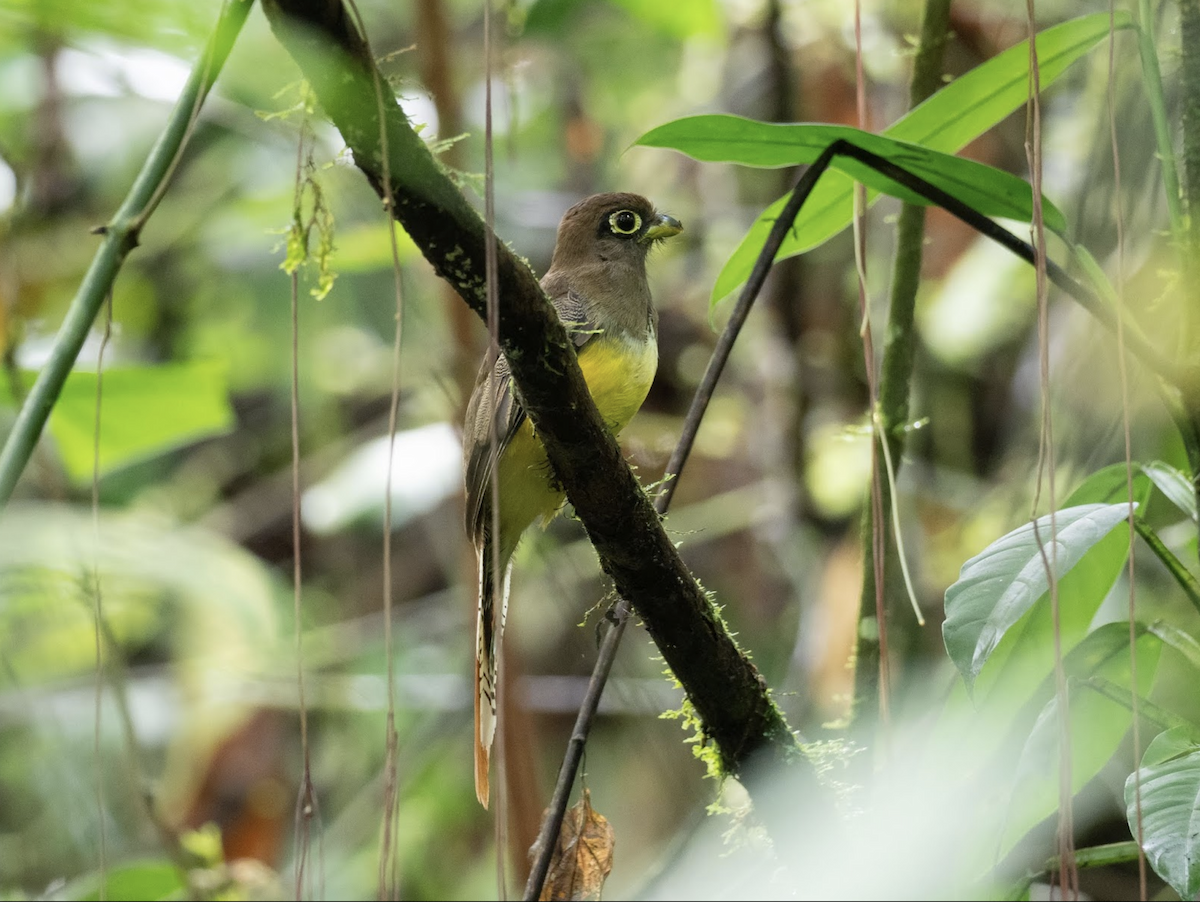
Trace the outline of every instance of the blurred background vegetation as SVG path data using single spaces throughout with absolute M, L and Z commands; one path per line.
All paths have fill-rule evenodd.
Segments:
M 289 280 L 279 269 L 292 208 L 301 122 L 316 134 L 309 172 L 333 215 L 335 284 L 317 300 L 315 273 L 303 272 L 299 313 L 303 654 L 324 894 L 335 899 L 374 895 L 379 849 L 386 707 L 382 551 L 394 298 L 387 224 L 379 203 L 321 117 L 305 117 L 299 72 L 254 10 L 203 113 L 174 182 L 116 283 L 103 389 L 98 530 L 90 514 L 98 328 L 0 527 L 0 894 L 39 894 L 97 870 L 102 836 L 108 866 L 162 853 L 140 797 L 149 789 L 162 827 L 219 826 L 226 859 L 256 859 L 289 877 L 300 757 L 292 590 Z M 499 5 L 500 70 L 495 84 L 497 233 L 544 273 L 561 213 L 580 196 L 603 190 L 640 191 L 687 228 L 649 261 L 661 318 L 659 377 L 621 443 L 646 484 L 659 478 L 729 303 L 709 308 L 712 280 L 755 216 L 790 185 L 795 173 L 698 163 L 673 152 L 630 146 L 646 130 L 686 113 L 729 112 L 766 120 L 855 123 L 853 12 L 843 0 L 514 0 Z M 668 527 L 795 726 L 815 738 L 846 717 L 862 571 L 860 522 L 869 471 L 864 371 L 850 233 L 777 268 L 733 355 L 677 494 Z M 97 245 L 89 233 L 118 207 L 217 18 L 216 0 L 0 0 L 0 433 L 6 431 Z M 404 318 L 392 532 L 399 746 L 399 870 L 405 898 L 471 898 L 494 893 L 494 831 L 472 794 L 470 681 L 475 568 L 462 526 L 458 422 L 484 345 L 484 328 L 400 236 Z M 926 626 L 918 630 L 905 608 L 894 610 L 892 665 L 897 708 L 937 705 L 952 677 L 938 630 L 942 594 L 967 558 L 1029 516 L 1040 409 L 1032 271 L 937 210 L 929 215 L 911 434 L 897 497 Z M 590 670 L 606 587 L 579 524 L 564 516 L 519 550 L 506 648 L 512 848 L 529 846 Z M 618 836 L 610 897 L 643 893 L 682 836 L 701 824 L 714 790 L 676 722 L 658 717 L 681 700 L 645 635 L 634 630 L 622 650 L 586 756 L 587 785 Z M 359 1 L 371 41 L 405 108 L 475 201 L 482 194 L 484 81 L 480 3 L 463 0 Z M 1104 50 L 1083 60 L 1045 96 L 1046 192 L 1068 215 L 1078 240 L 1104 261 L 1115 247 Z M 1123 458 L 1119 385 L 1107 339 L 1075 305 L 1053 305 L 1055 443 L 1063 495 L 1080 475 Z M 1152 135 L 1132 69 L 1119 68 L 1117 81 L 1130 303 L 1152 314 L 1164 290 L 1163 212 Z M 871 129 L 904 113 L 917 0 L 863 2 L 863 38 Z M 945 67 L 952 78 L 1026 36 L 1023 5 L 967 0 L 954 3 Z M 1185 465 L 1173 429 L 1133 375 L 1133 456 Z M 1019 112 L 969 146 L 965 155 L 1025 175 L 1024 116 Z M 869 215 L 869 288 L 882 323 L 896 204 L 884 200 Z M 97 694 L 93 572 L 100 573 L 109 682 Z M 1041 27 L 1107 3 L 1040 2 Z

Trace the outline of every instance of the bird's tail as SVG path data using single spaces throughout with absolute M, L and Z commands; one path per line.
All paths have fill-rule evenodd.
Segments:
M 490 791 L 490 753 L 496 731 L 499 652 L 507 612 L 510 569 L 506 562 L 500 574 L 500 611 L 497 619 L 495 607 L 496 592 L 495 573 L 491 560 L 491 543 L 485 539 L 479 554 L 479 592 L 475 665 L 474 740 L 475 787 L 478 801 L 484 808 L 488 808 Z

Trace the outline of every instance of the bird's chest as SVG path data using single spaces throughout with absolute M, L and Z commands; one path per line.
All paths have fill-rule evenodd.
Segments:
M 625 427 L 643 403 L 650 389 L 657 367 L 657 341 L 651 332 L 643 338 L 626 334 L 611 336 L 599 335 L 583 347 L 579 356 L 579 363 L 590 391 L 605 422 L 615 434 Z

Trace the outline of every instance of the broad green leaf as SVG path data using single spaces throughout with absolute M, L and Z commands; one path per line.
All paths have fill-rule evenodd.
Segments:
M 962 566 L 959 578 L 945 593 L 946 620 L 943 625 L 943 638 L 950 657 L 970 689 L 986 662 L 1005 634 L 1048 590 L 1046 560 L 1053 560 L 1060 579 L 1078 563 L 1084 554 L 1108 534 L 1127 514 L 1127 504 L 1091 504 L 1060 510 L 1054 517 L 1056 529 L 1056 549 L 1050 546 L 1051 516 L 1047 515 L 1032 524 L 1025 524 L 1002 537 Z M 1039 535 L 1045 548 L 1046 559 L 1038 542 Z
M 890 136 L 945 151 L 958 150 L 1026 103 L 1029 89 L 1029 41 L 1022 41 L 954 80 L 904 116 L 884 132 Z M 1040 85 L 1044 89 L 1054 83 L 1073 63 L 1109 37 L 1110 25 L 1108 12 L 1082 16 L 1043 30 L 1036 37 Z M 1116 11 L 1112 27 L 1115 31 L 1130 28 L 1133 23 L 1128 10 Z
M 1132 723 L 1130 708 L 1090 688 L 1084 680 L 1096 676 L 1132 692 L 1128 622 L 1108 623 L 1087 636 L 1063 662 L 1068 675 L 1070 770 L 1070 789 L 1073 796 L 1104 767 L 1113 756 Z M 1059 701 L 1050 684 L 1046 687 L 1051 696 L 1039 713 L 1021 751 L 1014 775 L 1009 807 L 999 855 L 1004 856 L 1027 832 L 1058 809 L 1060 744 Z M 1161 649 L 1159 639 L 1139 626 L 1136 646 L 1139 695 L 1148 694 L 1154 680 Z
M 1092 546 L 1075 566 L 1057 581 L 1058 619 L 1056 624 L 1049 592 L 1044 593 L 1029 611 L 1009 629 L 984 666 L 973 687 L 974 700 L 981 712 L 1003 723 L 1020 718 L 1020 712 L 1031 697 L 1045 700 L 1046 694 L 1037 695 L 1053 671 L 1056 644 L 1062 654 L 1068 655 L 1095 626 L 1096 614 L 1126 564 L 1130 539 L 1129 530 L 1118 525 Z
M 750 166 L 773 167 L 813 163 L 832 142 L 841 139 L 887 159 L 989 216 L 1023 220 L 1032 219 L 1032 195 L 1029 183 L 1002 170 L 915 144 L 845 126 L 817 124 L 771 124 L 729 115 L 703 115 L 674 120 L 649 132 L 638 140 L 642 145 L 675 148 L 699 160 L 732 162 Z M 810 198 L 796 218 L 791 235 L 796 242 L 805 244 L 809 237 L 835 233 L 846 225 L 841 201 L 831 198 L 829 204 Z M 930 205 L 927 199 L 852 157 L 836 156 L 830 166 L 865 185 L 877 191 L 920 205 Z M 1047 227 L 1060 234 L 1066 229 L 1065 217 L 1048 200 L 1044 200 L 1044 216 Z
M 1147 748 L 1139 768 L 1125 782 L 1126 815 L 1133 835 L 1138 835 L 1136 781 L 1140 781 L 1141 823 L 1144 850 L 1151 866 L 1184 900 L 1200 897 L 1200 831 L 1196 828 L 1200 819 L 1200 737 L 1191 725 L 1161 732 Z
M 953 81 L 883 132 L 885 136 L 953 154 L 1023 105 L 1028 97 L 1029 42 L 1021 42 Z M 1108 13 L 1098 13 L 1071 20 L 1043 31 L 1036 37 L 1040 84 L 1044 90 L 1055 82 L 1069 66 L 1108 37 L 1110 27 Z M 803 232 L 790 233 L 777 255 L 777 260 L 793 256 L 819 245 L 846 227 L 852 219 L 852 179 L 840 172 L 826 172 L 805 206 L 812 206 L 811 225 Z M 714 302 L 724 298 L 745 281 L 785 200 L 780 198 L 762 213 L 724 266 L 711 293 Z M 1115 18 L 1116 29 L 1131 27 L 1131 18 L 1122 10 Z
M 101 475 L 203 438 L 230 431 L 235 420 L 228 402 L 225 369 L 212 363 L 185 363 L 104 370 L 102 381 L 99 463 Z M 77 481 L 91 480 L 95 449 L 96 373 L 72 372 L 50 416 L 50 429 L 68 474 Z

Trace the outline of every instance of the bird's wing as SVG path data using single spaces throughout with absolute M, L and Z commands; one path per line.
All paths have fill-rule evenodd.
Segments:
M 466 495 L 466 523 L 469 535 L 479 540 L 490 527 L 490 482 L 495 460 L 501 455 L 528 415 L 514 395 L 509 367 L 504 354 L 488 355 L 477 377 L 475 388 L 468 407 L 464 432 L 464 448 Z M 589 318 L 587 304 L 581 296 L 552 276 L 542 282 L 578 351 L 598 333 L 598 326 Z M 492 434 L 498 440 L 498 452 L 490 453 Z M 495 423 L 494 433 L 488 420 Z
M 568 287 L 560 296 L 551 295 L 551 299 L 559 316 L 574 344 L 577 352 L 601 331 L 588 312 L 588 306 L 582 296 Z
M 502 354 L 489 354 L 481 367 L 468 408 L 464 433 L 465 484 L 466 488 L 466 523 L 469 535 L 479 540 L 490 527 L 488 520 L 491 492 L 490 483 L 495 461 L 511 441 L 527 415 L 512 393 L 511 376 L 507 362 Z M 491 452 L 493 434 L 498 442 L 498 453 Z

